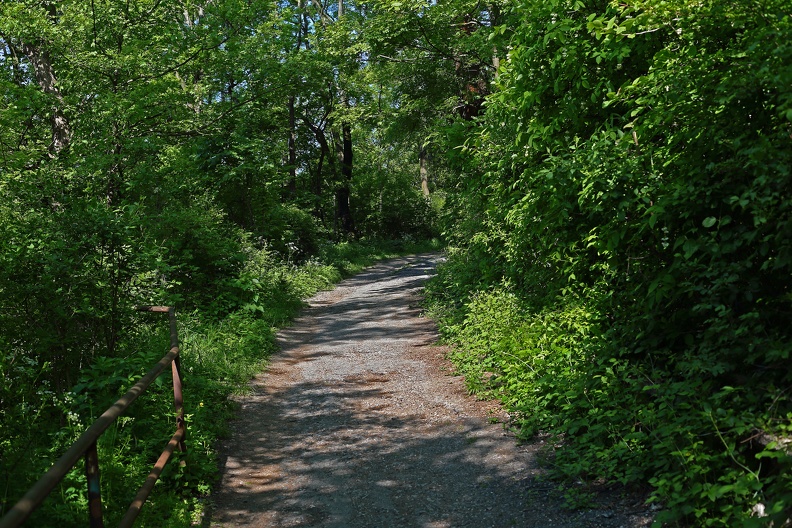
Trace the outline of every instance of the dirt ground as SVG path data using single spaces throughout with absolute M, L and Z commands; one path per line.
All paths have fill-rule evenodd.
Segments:
M 555 485 L 544 480 L 537 459 L 543 442 L 520 446 L 504 426 L 508 418 L 495 403 L 477 401 L 467 395 L 462 378 L 454 375 L 443 348 L 436 345 L 437 333 L 431 320 L 421 317 L 420 298 L 423 282 L 432 274 L 440 255 L 422 255 L 383 262 L 311 299 L 302 316 L 278 335 L 282 351 L 273 356 L 269 368 L 252 382 L 253 393 L 241 399 L 241 410 L 221 451 L 222 475 L 203 525 L 214 527 L 325 527 L 339 528 L 394 527 L 446 528 L 457 527 L 569 527 L 635 528 L 651 526 L 651 511 L 634 498 L 613 491 L 596 497 L 594 506 L 577 510 L 564 509 Z

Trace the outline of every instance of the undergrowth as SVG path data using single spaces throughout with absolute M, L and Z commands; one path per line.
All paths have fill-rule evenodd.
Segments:
M 519 436 L 528 441 L 538 435 L 548 440 L 546 458 L 550 473 L 571 495 L 582 493 L 578 483 L 613 483 L 640 490 L 653 489 L 648 500 L 661 506 L 655 526 L 786 526 L 792 513 L 792 458 L 789 451 L 791 414 L 785 389 L 760 378 L 745 379 L 742 385 L 721 385 L 712 377 L 699 376 L 681 366 L 662 362 L 653 354 L 635 354 L 635 345 L 619 335 L 617 323 L 603 310 L 607 289 L 578 292 L 564 291 L 553 300 L 526 295 L 505 280 L 498 287 L 478 288 L 473 280 L 476 271 L 463 253 L 450 252 L 450 259 L 428 286 L 430 312 L 439 322 L 444 338 L 455 346 L 450 356 L 459 373 L 464 374 L 470 391 L 482 398 L 497 398 L 514 417 Z
M 187 427 L 187 453 L 174 453 L 135 525 L 142 527 L 186 527 L 198 521 L 217 475 L 216 440 L 228 433 L 226 424 L 236 411 L 229 396 L 246 392 L 251 378 L 263 369 L 275 348 L 275 333 L 301 310 L 304 299 L 382 258 L 439 249 L 438 243 L 403 240 L 329 244 L 321 248 L 320 255 L 296 264 L 266 248 L 248 248 L 246 262 L 236 277 L 226 283 L 222 299 L 177 314 L 179 329 Z M 153 314 L 139 314 L 133 332 L 125 337 L 124 354 L 113 358 L 96 358 L 90 367 L 83 370 L 77 384 L 62 395 L 50 389 L 48 383 L 36 379 L 47 374 L 48 365 L 39 373 L 23 364 L 14 382 L 35 386 L 12 405 L 7 406 L 0 417 L 0 513 L 12 505 L 82 433 L 90 424 L 163 356 L 169 339 L 166 320 Z M 98 441 L 105 523 L 110 526 L 118 523 L 175 429 L 172 384 L 166 371 Z M 62 528 L 85 526 L 87 518 L 86 478 L 80 462 L 28 521 L 29 526 Z M 14 373 L 15 364 L 3 365 L 5 372 Z M 1 395 L 13 392 L 7 381 Z

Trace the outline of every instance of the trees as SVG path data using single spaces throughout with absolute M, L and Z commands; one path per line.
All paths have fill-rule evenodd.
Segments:
M 760 9 L 734 4 L 552 0 L 544 2 L 321 2 L 221 1 L 59 2 L 19 0 L 0 4 L 0 230 L 0 335 L 5 369 L 32 386 L 45 380 L 61 395 L 75 382 L 76 372 L 99 357 L 126 355 L 133 304 L 168 302 L 221 318 L 245 304 L 249 284 L 238 277 L 253 252 L 263 248 L 293 262 L 317 253 L 322 238 L 432 235 L 441 203 L 447 238 L 460 247 L 447 275 L 454 305 L 469 305 L 471 329 L 491 315 L 516 319 L 492 326 L 507 334 L 494 346 L 465 333 L 476 346 L 523 357 L 554 334 L 564 359 L 544 363 L 564 372 L 575 404 L 565 404 L 551 375 L 522 372 L 526 358 L 502 369 L 515 375 L 515 410 L 541 405 L 554 412 L 526 414 L 526 428 L 552 428 L 567 435 L 570 446 L 601 446 L 589 457 L 574 449 L 558 455 L 566 467 L 627 482 L 654 475 L 658 492 L 678 516 L 709 515 L 709 500 L 737 519 L 760 502 L 770 511 L 787 508 L 786 453 L 755 440 L 786 436 L 788 404 L 789 216 L 790 27 L 783 1 L 773 0 Z M 16 388 L 3 387 L 4 416 L 24 416 L 13 401 Z M 687 471 L 687 460 L 702 461 L 702 471 Z M 26 403 L 45 397 L 25 388 Z M 499 347 L 519 342 L 520 354 Z
M 5 298 L 0 314 L 0 326 L 14 353 L 59 369 L 49 375 L 63 392 L 74 382 L 74 373 L 97 356 L 118 354 L 134 303 L 173 302 L 223 313 L 233 308 L 227 285 L 245 259 L 243 248 L 255 239 L 291 257 L 295 246 L 302 259 L 317 250 L 318 238 L 336 229 L 340 234 L 353 232 L 355 216 L 364 217 L 370 204 L 352 195 L 356 185 L 353 175 L 354 138 L 371 141 L 375 93 L 363 69 L 367 52 L 362 33 L 365 7 L 260 1 L 185 2 L 178 0 L 133 3 L 20 1 L 0 5 L 0 80 L 2 84 L 0 184 L 3 236 L 0 246 L 0 281 Z
M 469 167 L 457 232 L 466 249 L 455 262 L 454 284 L 467 275 L 470 283 L 456 294 L 470 295 L 468 338 L 482 319 L 495 332 L 489 345 L 474 342 L 473 349 L 498 369 L 509 402 L 525 412 L 528 430 L 544 429 L 564 434 L 570 449 L 559 452 L 556 460 L 564 470 L 629 482 L 649 478 L 669 510 L 665 517 L 719 526 L 751 521 L 751 511 L 774 511 L 781 522 L 789 508 L 788 482 L 780 476 L 791 461 L 775 447 L 755 442 L 758 436 L 785 437 L 790 376 L 781 366 L 789 352 L 787 275 L 789 146 L 789 18 L 778 1 L 759 11 L 740 5 L 648 2 L 630 3 L 554 1 L 517 4 L 504 13 L 507 22 L 495 31 L 495 45 L 504 50 L 494 93 L 487 98 L 483 126 L 468 137 Z M 567 344 L 565 333 L 579 331 L 578 346 Z M 474 293 L 498 286 L 500 294 Z M 535 411 L 537 406 L 551 409 L 549 416 Z M 532 372 L 508 354 L 534 366 Z M 548 353 L 543 342 L 559 344 Z M 486 317 L 514 318 L 494 323 Z
M 422 197 L 417 171 L 385 172 L 407 157 L 400 145 L 392 150 L 382 143 L 382 109 L 396 106 L 368 70 L 367 5 L 313 2 L 141 0 L 136 2 L 20 1 L 0 2 L 0 341 L 3 382 L 0 386 L 0 472 L 11 497 L 25 485 L 18 475 L 35 475 L 47 461 L 43 453 L 65 443 L 99 406 L 95 402 L 111 396 L 148 357 L 141 351 L 154 331 L 135 315 L 135 304 L 176 304 L 182 312 L 198 311 L 204 321 L 251 317 L 266 318 L 254 326 L 260 330 L 281 319 L 278 303 L 296 304 L 295 288 L 284 276 L 295 264 L 316 256 L 330 239 L 431 234 L 430 215 Z M 120 435 L 137 444 L 135 427 L 148 427 L 137 415 Z M 34 445 L 36 456 L 24 455 Z

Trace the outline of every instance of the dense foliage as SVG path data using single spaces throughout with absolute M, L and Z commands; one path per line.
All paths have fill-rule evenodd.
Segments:
M 651 483 L 654 498 L 667 509 L 660 519 L 705 526 L 782 525 L 792 512 L 790 330 L 792 299 L 790 290 L 792 126 L 792 22 L 787 2 L 633 2 L 523 1 L 508 11 L 508 21 L 494 30 L 493 42 L 507 53 L 478 129 L 469 135 L 456 209 L 464 221 L 448 229 L 457 247 L 435 288 L 435 299 L 446 307 L 446 330 L 460 346 L 455 358 L 474 390 L 501 397 L 521 417 L 524 436 L 541 431 L 563 439 L 553 461 L 560 474 L 633 484 Z
M 146 515 L 173 511 L 172 525 L 190 523 L 190 510 L 211 485 L 213 443 L 230 391 L 238 389 L 272 349 L 272 328 L 289 318 L 304 296 L 355 267 L 349 254 L 382 239 L 416 240 L 432 237 L 440 224 L 452 249 L 430 293 L 445 334 L 457 344 L 455 360 L 474 391 L 499 398 L 519 417 L 522 435 L 554 435 L 552 463 L 560 477 L 651 486 L 665 522 L 708 526 L 779 525 L 792 516 L 790 368 L 792 229 L 792 24 L 788 1 L 743 2 L 564 0 L 505 2 L 382 0 L 367 2 L 224 0 L 62 1 L 18 0 L 0 2 L 0 440 L 1 512 L 158 353 L 163 323 L 134 312 L 137 304 L 175 304 L 184 316 L 185 363 L 200 405 L 190 408 L 192 452 L 185 471 L 175 464 Z M 101 444 L 108 504 L 125 502 L 157 447 L 137 432 L 170 427 L 167 383 L 150 402 L 124 420 Z M 84 477 L 75 471 L 41 516 L 59 524 L 80 523 Z
M 165 351 L 164 321 L 135 312 L 136 304 L 176 305 L 181 315 L 190 435 L 187 469 L 174 463 L 145 513 L 156 527 L 167 513 L 170 527 L 191 522 L 189 510 L 208 490 L 214 476 L 213 444 L 228 409 L 228 392 L 240 389 L 272 349 L 272 329 L 292 316 L 304 297 L 352 270 L 376 250 L 378 240 L 418 240 L 435 235 L 436 205 L 422 193 L 418 138 L 386 148 L 376 124 L 393 104 L 375 74 L 361 70 L 366 45 L 358 33 L 363 14 L 357 8 L 299 2 L 142 0 L 133 2 L 21 0 L 0 2 L 0 373 L 0 514 L 9 508 L 67 446 Z M 102 437 L 100 447 L 104 502 L 111 525 L 128 505 L 174 426 L 167 380 Z M 40 526 L 85 525 L 85 479 L 79 466 L 31 523 Z

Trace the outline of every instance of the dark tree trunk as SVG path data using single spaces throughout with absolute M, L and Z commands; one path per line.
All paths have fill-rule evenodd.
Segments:
M 337 214 L 341 228 L 345 233 L 350 234 L 354 232 L 354 223 L 350 203 L 350 185 L 352 180 L 353 168 L 353 149 L 351 133 L 351 126 L 345 122 L 342 127 L 341 183 L 336 193 L 337 209 Z
M 336 181 L 338 175 L 336 162 L 336 158 L 331 151 L 330 145 L 327 139 L 324 129 L 316 125 L 305 119 L 304 121 L 307 127 L 313 132 L 316 139 L 320 146 L 320 156 L 315 183 L 315 193 L 318 201 L 321 201 L 322 193 L 322 189 L 324 178 L 324 161 L 326 160 L 330 167 L 332 181 Z M 319 211 L 319 217 L 324 218 L 324 211 Z

